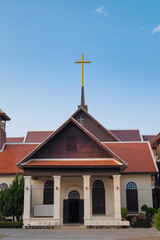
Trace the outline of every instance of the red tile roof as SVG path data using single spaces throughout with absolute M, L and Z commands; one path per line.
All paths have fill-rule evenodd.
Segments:
M 143 140 L 146 141 L 150 141 L 156 136 L 154 135 L 142 135 Z
M 157 172 L 153 159 L 149 146 L 147 142 L 131 143 L 126 143 L 120 142 L 122 143 L 117 143 L 113 142 L 115 143 L 104 143 L 105 147 L 106 146 L 121 158 L 127 163 L 128 163 L 128 167 L 124 170 L 124 173 L 144 173 L 151 172 L 149 173 L 156 172 Z
M 28 131 L 25 141 L 25 143 L 39 143 L 43 142 L 46 138 L 54 132 L 55 131 Z
M 139 130 L 111 130 L 109 131 L 113 133 L 111 134 L 113 134 L 117 137 L 122 141 L 142 141 L 141 136 Z
M 24 139 L 24 137 L 7 137 L 6 139 L 6 143 L 23 143 Z
M 94 160 L 96 161 L 88 160 L 62 160 L 48 161 L 46 160 L 42 161 L 32 160 L 32 161 L 25 164 L 25 166 L 92 166 L 120 166 L 122 165 L 113 160 Z
M 2 152 L 0 152 L 0 174 L 9 173 L 21 173 L 24 171 L 20 169 L 15 165 L 21 160 L 28 154 L 36 147 L 37 147 L 37 144 L 6 144 Z

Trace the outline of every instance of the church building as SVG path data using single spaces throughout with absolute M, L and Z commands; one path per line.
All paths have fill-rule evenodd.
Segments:
M 88 227 L 97 226 L 128 226 L 130 222 L 121 220 L 121 208 L 126 207 L 129 213 L 134 214 L 141 212 L 141 206 L 145 204 L 149 207 L 153 207 L 152 196 L 152 190 L 154 187 L 154 183 L 153 179 L 158 170 L 149 142 L 143 140 L 138 130 L 108 130 L 97 121 L 94 117 L 89 114 L 87 105 L 85 105 L 83 74 L 82 70 L 82 79 L 81 102 L 77 109 L 68 120 L 61 125 L 56 131 L 50 132 L 28 132 L 26 138 L 6 138 L 5 123 L 11 119 L 2 111 L 0 111 L 0 163 L 0 180 L 1 188 L 5 188 L 5 184 L 9 184 L 17 172 L 21 173 L 24 172 L 25 183 L 24 194 L 24 212 L 23 217 L 24 227 L 39 226 L 59 226 L 76 223 L 83 224 Z M 82 68 L 83 70 L 84 57 L 82 55 Z

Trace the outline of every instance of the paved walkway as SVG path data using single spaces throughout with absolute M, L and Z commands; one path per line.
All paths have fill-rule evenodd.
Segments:
M 52 229 L 37 230 L 21 229 L 0 229 L 0 239 L 9 240 L 44 240 L 48 239 L 59 240 L 82 240 L 80 239 L 89 240 L 136 240 L 160 240 L 160 232 L 155 229 L 156 228 L 142 229 L 136 229 L 131 228 L 127 229 Z

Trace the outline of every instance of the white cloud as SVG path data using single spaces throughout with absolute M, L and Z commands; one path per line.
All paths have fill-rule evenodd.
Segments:
M 102 7 L 96 9 L 96 13 L 97 13 L 106 17 L 108 14 L 104 9 L 104 6 L 100 6 Z
M 157 26 L 157 27 L 153 29 L 152 34 L 157 33 L 155 32 L 160 32 L 160 25 Z

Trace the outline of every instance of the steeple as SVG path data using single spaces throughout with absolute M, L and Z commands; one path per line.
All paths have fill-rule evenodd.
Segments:
M 80 106 L 83 107 L 87 112 L 88 110 L 88 106 L 86 105 L 85 104 L 84 87 L 84 63 L 91 63 L 91 61 L 84 61 L 84 54 L 82 54 L 82 61 L 75 61 L 75 63 L 82 63 L 82 82 L 81 97 L 81 105 L 77 106 L 80 107 Z
M 3 145 L 6 141 L 6 133 L 5 129 L 6 125 L 6 121 L 9 121 L 10 119 L 1 109 L 0 111 L 0 150 L 2 150 Z

